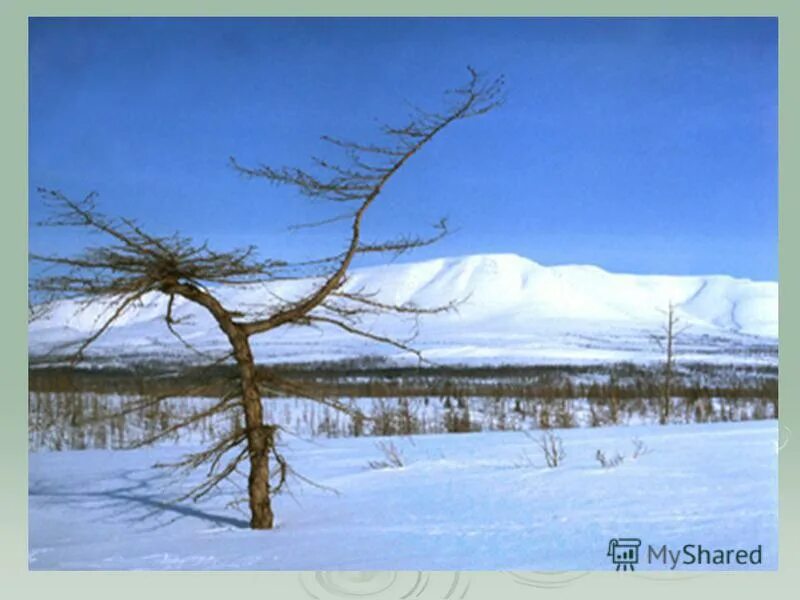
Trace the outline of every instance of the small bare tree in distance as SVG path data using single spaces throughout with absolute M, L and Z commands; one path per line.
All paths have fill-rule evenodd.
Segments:
M 687 330 L 689 326 L 680 326 L 681 320 L 676 314 L 674 302 L 670 301 L 666 311 L 661 310 L 665 316 L 665 322 L 662 328 L 662 333 L 650 337 L 661 348 L 665 355 L 663 369 L 661 408 L 658 422 L 663 425 L 668 422 L 670 415 L 670 409 L 672 402 L 672 386 L 675 369 L 675 347 L 678 337 Z
M 105 237 L 108 241 L 70 256 L 32 255 L 31 259 L 53 266 L 52 270 L 31 280 L 31 291 L 52 299 L 72 299 L 84 304 L 98 303 L 106 309 L 93 332 L 76 344 L 74 359 L 79 362 L 88 348 L 130 309 L 155 293 L 168 296 L 164 317 L 168 329 L 188 347 L 193 347 L 176 331 L 175 298 L 182 298 L 205 309 L 215 320 L 231 352 L 220 360 L 234 359 L 239 379 L 213 406 L 137 444 L 150 444 L 210 414 L 236 411 L 244 425 L 231 431 L 200 452 L 192 454 L 169 466 L 187 469 L 207 465 L 207 477 L 182 498 L 197 500 L 215 488 L 244 462 L 249 462 L 248 495 L 251 528 L 271 529 L 274 521 L 271 497 L 281 489 L 290 467 L 276 449 L 277 426 L 263 421 L 262 396 L 286 395 L 309 398 L 346 412 L 346 405 L 322 396 L 312 385 L 288 379 L 268 370 L 257 372 L 250 339 L 254 336 L 290 326 L 330 326 L 351 334 L 419 355 L 409 342 L 375 333 L 364 325 L 364 316 L 390 312 L 415 316 L 450 310 L 454 304 L 424 308 L 409 304 L 387 304 L 376 298 L 376 290 L 350 290 L 345 286 L 353 261 L 362 254 L 401 253 L 434 243 L 448 232 L 443 219 L 432 236 L 407 236 L 369 243 L 362 238 L 363 219 L 394 175 L 428 143 L 453 123 L 489 112 L 503 102 L 503 77 L 487 79 L 469 67 L 469 79 L 462 87 L 446 91 L 445 107 L 435 112 L 414 108 L 405 124 L 382 126 L 383 142 L 359 142 L 324 136 L 322 140 L 346 156 L 340 163 L 315 158 L 315 170 L 265 166 L 245 167 L 232 158 L 232 167 L 242 175 L 292 187 L 309 198 L 325 200 L 345 208 L 340 216 L 306 225 L 319 226 L 345 221 L 349 224 L 342 252 L 310 262 L 290 263 L 276 259 L 258 259 L 254 247 L 219 252 L 178 233 L 168 236 L 153 235 L 131 219 L 103 215 L 97 208 L 94 192 L 78 201 L 57 190 L 40 190 L 53 211 L 44 225 L 78 227 Z M 224 305 L 217 287 L 249 284 L 309 275 L 308 268 L 317 269 L 314 287 L 298 299 L 277 301 L 266 297 L 258 312 Z M 122 410 L 132 411 L 165 398 L 147 398 Z

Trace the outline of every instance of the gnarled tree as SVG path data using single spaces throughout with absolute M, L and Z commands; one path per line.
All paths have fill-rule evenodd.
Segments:
M 397 313 L 415 316 L 451 309 L 453 305 L 426 307 L 381 302 L 373 290 L 350 290 L 345 286 L 353 261 L 366 253 L 400 253 L 433 243 L 448 232 L 442 220 L 431 237 L 409 236 L 369 243 L 362 237 L 363 219 L 394 175 L 431 140 L 455 122 L 489 112 L 502 102 L 503 78 L 485 79 L 470 67 L 467 84 L 446 92 L 445 107 L 433 113 L 415 108 L 405 124 L 383 126 L 379 142 L 358 142 L 325 136 L 321 139 L 343 153 L 342 161 L 315 159 L 315 169 L 246 167 L 231 159 L 232 167 L 242 175 L 296 188 L 302 195 L 342 205 L 344 213 L 309 225 L 318 226 L 347 220 L 349 227 L 342 252 L 310 262 L 293 264 L 273 259 L 258 259 L 255 247 L 219 252 L 179 234 L 168 236 L 154 235 L 130 219 L 105 216 L 97 208 L 94 193 L 77 201 L 57 190 L 40 190 L 53 209 L 45 225 L 78 227 L 102 234 L 108 242 L 69 256 L 32 255 L 32 259 L 55 267 L 30 282 L 35 293 L 105 305 L 104 315 L 91 334 L 77 343 L 74 354 L 76 360 L 127 311 L 154 293 L 168 296 L 164 318 L 170 331 L 189 347 L 193 347 L 178 333 L 173 304 L 178 297 L 203 307 L 214 319 L 227 340 L 231 353 L 222 358 L 235 360 L 239 377 L 229 392 L 207 410 L 139 443 L 150 443 L 213 412 L 240 411 L 243 423 L 203 451 L 186 456 L 176 467 L 208 466 L 208 477 L 184 497 L 201 498 L 245 462 L 249 462 L 248 492 L 251 528 L 268 529 L 274 525 L 271 498 L 285 481 L 288 466 L 276 448 L 277 426 L 263 422 L 262 395 L 286 395 L 312 398 L 343 411 L 348 408 L 317 393 L 310 385 L 288 380 L 268 371 L 257 372 L 250 337 L 288 326 L 328 326 L 409 352 L 417 352 L 405 341 L 375 333 L 362 324 L 365 314 Z M 308 275 L 308 267 L 317 269 L 314 287 L 300 298 L 281 301 L 277 306 L 266 301 L 258 313 L 222 303 L 219 286 L 233 286 Z M 142 403 L 157 403 L 164 398 L 150 398 L 127 410 L 141 409 Z

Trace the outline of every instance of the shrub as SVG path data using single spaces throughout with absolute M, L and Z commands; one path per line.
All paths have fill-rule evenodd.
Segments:
M 643 441 L 638 438 L 633 438 L 632 442 L 634 449 L 632 456 L 633 459 L 636 459 L 641 456 L 647 454 L 651 451 L 645 444 Z
M 551 432 L 547 432 L 535 440 L 537 444 L 544 456 L 546 464 L 548 468 L 556 468 L 562 464 L 566 456 L 561 438 Z M 526 432 L 529 437 L 531 436 Z
M 391 469 L 402 468 L 405 464 L 405 460 L 401 451 L 391 442 L 379 442 L 375 445 L 382 453 L 384 457 L 382 460 L 377 460 L 369 461 L 368 464 L 369 468 L 374 469 Z
M 625 457 L 621 454 L 617 453 L 611 458 L 607 457 L 603 451 L 598 449 L 595 456 L 596 460 L 600 463 L 601 467 L 606 468 L 613 468 L 619 466 L 623 462 Z

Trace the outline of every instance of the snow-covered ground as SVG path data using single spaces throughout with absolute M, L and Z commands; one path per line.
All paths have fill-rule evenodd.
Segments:
M 348 290 L 372 293 L 382 302 L 434 307 L 461 300 L 458 311 L 423 317 L 414 344 L 431 361 L 466 363 L 567 363 L 659 360 L 662 353 L 651 338 L 665 324 L 663 311 L 671 301 L 677 306 L 677 317 L 690 328 L 682 335 L 678 350 L 683 360 L 777 364 L 778 283 L 737 279 L 727 276 L 674 276 L 614 274 L 590 265 L 545 266 L 514 254 L 490 254 L 357 269 L 348 281 Z M 400 358 L 393 350 L 327 327 L 317 328 L 289 328 L 252 339 L 258 362 L 327 360 L 377 354 Z M 107 356 L 186 354 L 184 346 L 169 333 L 164 322 L 167 298 L 154 294 L 145 298 L 144 304 L 133 309 L 93 345 L 93 352 Z M 32 323 L 29 330 L 30 352 L 36 356 L 87 335 L 103 316 L 99 307 L 81 308 L 75 302 L 60 302 L 45 317 Z M 308 279 L 217 290 L 227 306 L 246 312 L 269 312 L 269 306 L 299 298 L 312 284 Z M 178 299 L 175 313 L 182 335 L 196 347 L 222 349 L 225 342 L 214 321 L 195 306 Z M 405 339 L 415 331 L 414 324 L 403 318 L 384 315 L 364 323 L 370 331 Z
M 172 445 L 132 451 L 31 452 L 29 467 L 29 553 L 31 569 L 204 569 L 335 570 L 405 569 L 444 570 L 494 569 L 513 570 L 613 569 L 606 554 L 611 537 L 639 537 L 645 546 L 679 548 L 688 543 L 714 549 L 750 549 L 762 545 L 762 564 L 754 566 L 713 566 L 704 568 L 744 569 L 777 567 L 777 421 L 753 422 L 674 426 L 628 426 L 554 431 L 562 438 L 566 457 L 562 466 L 548 470 L 534 440 L 519 432 L 432 435 L 388 439 L 401 451 L 406 465 L 397 469 L 372 469 L 366 463 L 384 458 L 374 438 L 286 440 L 285 454 L 295 470 L 327 489 L 292 482 L 291 493 L 276 498 L 277 528 L 271 531 L 248 531 L 245 516 L 227 507 L 241 478 L 204 503 L 171 505 L 167 502 L 200 476 L 200 472 L 182 481 L 149 466 L 176 458 L 191 448 Z M 596 451 L 627 456 L 619 467 L 603 470 L 595 459 Z M 633 459 L 633 439 L 639 438 L 651 451 Z M 670 567 L 640 562 L 638 570 Z

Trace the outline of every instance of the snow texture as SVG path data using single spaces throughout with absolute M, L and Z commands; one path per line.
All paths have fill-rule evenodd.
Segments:
M 178 483 L 166 473 L 149 467 L 155 462 L 174 460 L 190 447 L 163 446 L 145 450 L 43 452 L 30 454 L 29 487 L 29 560 L 31 569 L 71 569 L 464 570 L 598 570 L 614 568 L 606 554 L 611 537 L 640 537 L 645 546 L 697 544 L 714 549 L 762 548 L 763 564 L 752 566 L 701 566 L 705 569 L 777 569 L 777 422 L 776 421 L 676 426 L 638 426 L 554 431 L 562 438 L 566 456 L 562 466 L 548 470 L 534 440 L 519 432 L 434 435 L 388 439 L 402 454 L 404 467 L 372 469 L 366 463 L 384 458 L 373 437 L 326 440 L 286 440 L 284 450 L 294 468 L 328 490 L 294 481 L 291 494 L 276 498 L 277 528 L 270 531 L 248 531 L 245 516 L 227 507 L 243 477 L 203 503 L 167 503 L 200 476 L 200 472 Z M 595 459 L 596 450 L 626 456 L 618 467 L 603 469 Z M 633 459 L 634 437 L 640 439 L 651 451 Z M 669 565 L 641 563 L 636 570 L 669 569 Z

